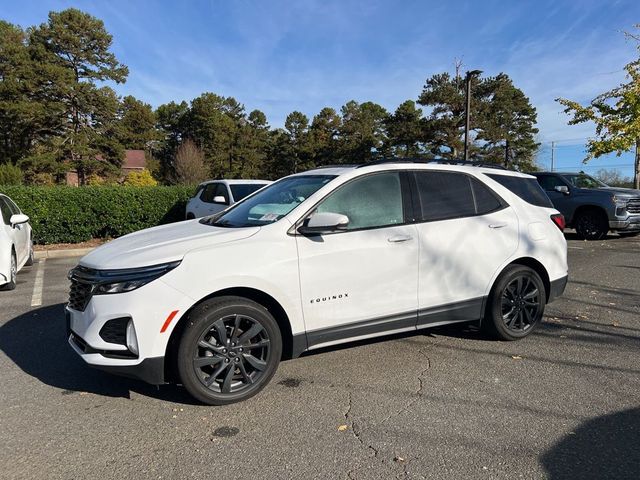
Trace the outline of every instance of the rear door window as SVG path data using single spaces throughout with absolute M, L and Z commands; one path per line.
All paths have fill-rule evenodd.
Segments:
M 463 174 L 452 172 L 421 171 L 414 172 L 417 188 L 417 194 L 421 210 L 420 221 L 435 221 L 476 215 L 476 211 L 472 189 L 469 177 Z
M 506 188 L 526 202 L 535 206 L 549 208 L 553 208 L 552 203 L 536 179 L 523 177 L 494 174 L 484 174 L 494 180 Z

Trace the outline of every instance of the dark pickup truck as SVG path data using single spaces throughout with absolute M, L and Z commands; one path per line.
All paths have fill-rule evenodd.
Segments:
M 568 227 L 575 228 L 579 237 L 589 240 L 597 240 L 603 238 L 611 230 L 623 236 L 640 235 L 640 190 L 610 187 L 585 173 L 534 172 L 538 181 L 551 200 L 555 208 L 564 215 Z

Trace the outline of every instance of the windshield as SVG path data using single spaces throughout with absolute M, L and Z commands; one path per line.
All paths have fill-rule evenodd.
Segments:
M 600 181 L 584 173 L 578 174 L 563 175 L 563 177 L 571 183 L 574 187 L 579 188 L 586 188 L 586 189 L 607 187 L 607 185 Z
M 230 187 L 233 197 L 234 201 L 237 202 L 254 192 L 266 185 L 267 184 L 261 183 L 254 183 L 250 184 L 231 184 Z
M 270 185 L 254 195 L 236 204 L 232 207 L 219 214 L 203 218 L 201 223 L 217 226 L 236 228 L 240 227 L 259 226 L 276 222 L 286 215 L 315 192 L 334 178 L 336 176 L 324 175 L 303 175 L 285 178 Z

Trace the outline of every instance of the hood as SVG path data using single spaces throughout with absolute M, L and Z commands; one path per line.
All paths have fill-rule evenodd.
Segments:
M 597 190 L 610 192 L 614 194 L 619 196 L 632 197 L 640 197 L 640 190 L 628 188 L 616 187 L 602 187 Z
M 188 251 L 207 246 L 212 246 L 250 237 L 259 231 L 261 227 L 237 228 L 223 228 L 202 224 L 197 220 L 190 220 L 147 229 L 123 236 L 95 249 L 80 260 L 80 264 L 89 268 L 104 269 L 136 268 L 181 260 Z

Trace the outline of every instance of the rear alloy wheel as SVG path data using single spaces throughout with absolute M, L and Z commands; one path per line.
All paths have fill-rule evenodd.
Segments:
M 212 405 L 222 405 L 241 401 L 249 398 L 259 392 L 269 381 L 277 369 L 282 354 L 282 342 L 279 328 L 276 321 L 264 307 L 247 299 L 236 297 L 223 297 L 218 299 L 209 300 L 198 306 L 190 316 L 186 328 L 180 341 L 178 353 L 178 372 L 183 385 L 192 396 L 201 402 Z
M 575 228 L 578 235 L 581 239 L 590 240 L 599 240 L 605 237 L 609 230 L 608 221 L 604 214 L 596 210 L 588 210 L 579 214 L 575 222 Z
M 528 335 L 542 318 L 546 301 L 544 285 L 537 272 L 528 267 L 520 265 L 511 265 L 505 269 L 494 285 L 488 302 L 486 315 L 483 324 L 492 335 L 502 340 L 514 340 L 522 338 Z
M 0 288 L 3 290 L 13 290 L 16 288 L 17 268 L 17 262 L 15 252 L 12 251 L 11 255 L 9 275 L 9 281 Z

